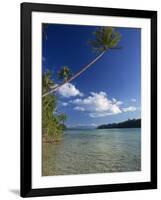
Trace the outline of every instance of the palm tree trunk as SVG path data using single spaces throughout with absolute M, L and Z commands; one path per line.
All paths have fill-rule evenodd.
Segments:
M 58 85 L 52 89 L 50 91 L 43 94 L 42 97 L 44 97 L 56 91 L 61 87 L 67 83 L 71 82 L 73 80 L 79 76 L 90 67 L 98 60 L 102 57 L 105 52 L 104 50 L 103 52 L 99 54 L 96 58 L 84 67 L 77 73 L 69 79 L 61 84 L 59 85 Z

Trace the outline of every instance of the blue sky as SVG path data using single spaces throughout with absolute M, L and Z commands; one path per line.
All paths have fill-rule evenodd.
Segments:
M 70 83 L 62 87 L 57 93 L 59 101 L 59 111 L 67 114 L 67 120 L 66 124 L 69 126 L 98 125 L 106 123 L 120 122 L 132 118 L 140 118 L 141 108 L 141 53 L 141 30 L 136 28 L 120 28 L 122 27 L 116 29 L 121 35 L 121 39 L 119 43 L 120 49 L 107 51 L 99 61 L 77 78 Z M 89 40 L 94 38 L 93 32 L 99 27 L 93 26 L 65 25 L 54 24 L 50 24 L 46 29 L 47 40 L 43 38 L 42 63 L 43 71 L 50 69 L 53 73 L 53 78 L 58 84 L 57 73 L 63 66 L 69 66 L 74 75 L 79 70 L 97 56 L 92 50 L 92 49 L 88 42 Z

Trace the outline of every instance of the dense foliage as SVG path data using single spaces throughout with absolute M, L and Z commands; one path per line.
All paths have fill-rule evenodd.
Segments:
M 134 119 L 130 120 L 130 119 L 128 120 L 123 122 L 110 124 L 106 124 L 98 126 L 97 129 L 103 129 L 118 128 L 141 128 L 141 119 Z
M 89 41 L 93 48 L 93 50 L 100 53 L 100 52 L 107 51 L 109 49 L 113 49 L 117 48 L 118 42 L 120 41 L 121 37 L 120 33 L 116 31 L 113 27 L 102 27 L 100 28 L 96 31 L 94 32 L 95 38 L 94 40 L 90 41 Z
M 50 94 L 42 98 L 42 128 L 43 138 L 44 136 L 45 140 L 49 140 L 52 141 L 60 139 L 63 133 L 63 131 L 65 128 L 65 127 L 64 123 L 66 119 L 66 115 L 63 113 L 58 113 L 57 106 L 57 98 L 55 94 Z M 50 88 L 54 87 L 55 84 L 53 80 L 52 79 L 52 75 L 50 71 L 46 71 L 48 72 L 44 72 L 42 79 L 42 93 L 47 92 L 51 89 Z
M 66 82 L 72 77 L 72 73 L 69 67 L 67 66 L 65 66 L 61 69 L 60 70 L 58 73 L 58 79 L 63 81 Z

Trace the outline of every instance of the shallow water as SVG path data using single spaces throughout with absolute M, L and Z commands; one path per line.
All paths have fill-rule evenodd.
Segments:
M 132 128 L 126 129 L 103 129 L 81 130 L 69 130 L 65 131 L 62 141 L 57 143 L 51 144 L 47 143 L 43 144 L 42 161 L 43 159 L 42 170 L 42 175 L 44 176 L 76 174 L 100 173 L 111 172 L 116 172 L 137 171 L 141 170 L 141 129 L 137 128 L 133 129 Z

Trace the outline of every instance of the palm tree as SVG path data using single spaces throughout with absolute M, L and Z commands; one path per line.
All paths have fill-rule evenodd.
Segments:
M 42 100 L 42 132 L 44 141 L 52 141 L 61 137 L 62 133 L 65 128 L 64 122 L 65 122 L 67 118 L 65 114 L 63 113 L 59 113 L 58 115 L 56 108 L 57 110 L 57 99 L 56 95 L 52 94 L 48 95 L 46 95 Z M 54 82 L 52 79 L 52 74 L 49 70 L 43 73 L 42 82 L 42 89 L 43 93 L 48 91 L 54 86 Z
M 54 85 L 54 81 L 52 79 L 52 75 L 51 71 L 47 70 L 49 71 L 44 72 L 42 79 L 43 90 L 42 88 L 43 91 L 42 92 L 44 93 L 50 90 L 50 87 L 51 89 Z
M 119 32 L 115 31 L 116 30 L 112 27 L 101 27 L 103 28 L 99 28 L 95 33 L 94 31 L 95 39 L 96 40 L 88 42 L 92 45 L 94 51 L 99 52 L 97 53 L 101 53 L 108 50 L 109 49 L 117 49 L 117 45 L 121 38 L 121 36 Z
M 70 68 L 68 66 L 64 66 L 58 73 L 58 76 L 59 80 L 63 80 L 63 82 L 65 82 L 69 80 L 72 76 L 72 74 Z
M 103 28 L 99 28 L 94 34 L 95 34 L 95 39 L 94 41 L 90 41 L 91 46 L 92 44 L 93 50 L 97 53 L 99 53 L 95 59 L 90 62 L 90 63 L 85 66 L 78 72 L 74 75 L 68 79 L 66 81 L 65 78 L 63 83 L 56 86 L 51 89 L 50 91 L 43 94 L 43 97 L 56 91 L 61 87 L 67 83 L 71 82 L 73 80 L 79 76 L 90 67 L 98 60 L 103 56 L 105 52 L 111 49 L 118 49 L 117 45 L 121 38 L 120 32 L 119 34 L 113 27 L 101 27 Z
M 62 113 L 58 115 L 59 120 L 64 126 L 65 121 L 67 120 L 67 116 L 63 113 Z

